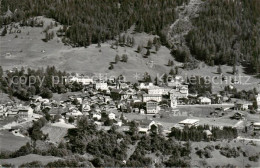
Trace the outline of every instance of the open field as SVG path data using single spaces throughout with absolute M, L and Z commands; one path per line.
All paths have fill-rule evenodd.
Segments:
M 51 142 L 58 143 L 62 141 L 64 137 L 67 133 L 68 128 L 63 127 L 59 127 L 50 125 L 46 125 L 42 128 L 41 129 L 44 134 L 48 134 L 48 137 Z
M 62 159 L 57 157 L 51 156 L 44 156 L 33 154 L 29 154 L 29 155 L 17 157 L 18 158 L 6 159 L 0 159 L 0 164 L 4 164 L 5 163 L 11 164 L 16 166 L 20 166 L 22 164 L 35 161 L 39 161 L 43 164 L 45 165 L 46 164 L 50 162 L 52 162 L 60 159 Z
M 64 70 L 68 72 L 76 72 L 86 74 L 97 74 L 102 73 L 103 75 L 107 74 L 107 77 L 113 76 L 124 75 L 128 81 L 136 82 L 135 74 L 141 79 L 143 73 L 148 72 L 152 77 L 153 80 L 157 74 L 161 75 L 170 71 L 171 67 L 166 66 L 168 60 L 174 60 L 168 48 L 162 46 L 157 53 L 153 53 L 147 58 L 143 58 L 142 55 L 136 52 L 137 47 L 139 44 L 146 46 L 148 40 L 154 38 L 154 35 L 150 35 L 145 33 L 134 33 L 134 27 L 131 27 L 126 34 L 135 37 L 135 43 L 134 47 L 118 47 L 118 49 L 112 49 L 111 46 L 112 40 L 101 44 L 101 48 L 97 48 L 97 44 L 93 44 L 87 47 L 72 48 L 71 46 L 66 46 L 61 42 L 61 38 L 55 36 L 52 40 L 45 42 L 41 39 L 44 39 L 44 35 L 43 31 L 46 26 L 55 20 L 39 17 L 40 20 L 44 20 L 45 23 L 43 28 L 21 27 L 21 33 L 8 34 L 0 39 L 0 65 L 6 70 L 14 67 L 37 68 L 55 65 L 57 69 Z M 211 77 L 220 75 L 216 74 L 217 66 L 212 67 L 201 63 L 199 68 L 190 71 L 179 69 L 180 74 L 185 78 L 194 75 L 198 75 Z M 260 80 L 250 76 L 247 82 L 247 77 L 242 77 L 241 81 L 244 85 L 238 84 L 234 85 L 239 89 L 243 89 L 248 90 L 258 86 Z M 115 61 L 114 60 L 117 53 L 120 57 L 123 53 L 128 55 L 128 63 L 119 62 L 115 64 L 113 70 L 108 69 L 110 63 Z M 234 78 L 234 75 L 231 75 L 232 67 L 228 66 L 222 66 L 222 71 L 224 75 Z M 225 82 L 221 84 L 213 84 L 213 91 L 218 91 L 224 88 L 226 84 Z M 241 76 L 246 76 L 241 65 L 238 69 Z M 61 25 L 49 30 L 56 32 Z M 178 62 L 174 61 L 174 65 L 182 65 Z
M 12 133 L 5 130 L 4 131 L 0 131 L 0 151 L 14 151 L 18 150 L 21 146 L 25 145 L 26 143 L 30 141 L 31 140 L 27 137 L 22 137 L 13 135 Z
M 20 33 L 9 34 L 1 38 L 0 44 L 0 49 L 1 61 L 0 65 L 4 67 L 4 69 L 10 69 L 14 67 L 21 67 L 21 66 L 34 68 L 45 67 L 48 65 L 53 65 L 62 70 L 65 70 L 69 72 L 88 73 L 106 73 L 109 75 L 117 75 L 122 74 L 126 76 L 129 81 L 132 80 L 134 74 L 137 73 L 143 74 L 145 71 L 154 76 L 155 76 L 157 72 L 161 74 L 165 72 L 169 72 L 170 68 L 165 65 L 169 59 L 173 59 L 168 49 L 162 46 L 160 50 L 155 54 L 151 53 L 150 57 L 146 59 L 141 56 L 142 55 L 135 52 L 135 51 L 139 43 L 146 45 L 148 40 L 152 40 L 154 36 L 143 33 L 134 34 L 136 44 L 133 48 L 129 47 L 118 47 L 118 50 L 110 48 L 110 42 L 102 43 L 99 49 L 95 43 L 86 48 L 82 47 L 78 48 L 72 48 L 72 47 L 63 45 L 60 38 L 56 37 L 52 40 L 48 42 L 43 42 L 44 34 L 42 32 L 44 28 L 39 28 L 23 27 Z M 117 53 L 120 57 L 123 53 L 128 55 L 128 62 L 124 63 L 120 62 L 114 66 L 114 70 L 108 70 L 110 62 L 113 62 Z M 46 24 L 43 26 L 47 26 L 52 20 L 40 17 L 38 17 L 44 20 Z M 152 68 L 147 64 L 150 60 L 154 61 L 154 65 Z M 18 34 L 18 38 L 14 37 Z M 10 55 L 6 56 L 8 52 Z M 30 35 L 27 35 L 28 31 Z M 40 52 L 44 50 L 46 52 Z
M 243 157 L 242 151 L 241 153 L 240 151 L 240 156 L 236 158 L 228 158 L 220 154 L 219 150 L 215 149 L 211 152 L 211 153 L 213 157 L 205 159 L 206 158 L 201 158 L 194 152 L 196 152 L 195 148 L 198 147 L 199 149 L 203 149 L 204 147 L 208 145 L 212 145 L 214 146 L 220 144 L 221 147 L 230 146 L 231 148 L 234 147 L 236 148 L 239 147 L 244 151 L 248 152 L 249 156 L 256 155 L 260 150 L 260 146 L 256 144 L 256 146 L 252 145 L 248 142 L 244 143 L 240 141 L 236 140 L 230 142 L 226 141 L 208 142 L 192 142 L 192 152 L 191 157 L 192 159 L 191 164 L 192 166 L 207 167 L 208 164 L 212 167 L 219 166 L 226 166 L 229 164 L 240 167 L 244 167 L 249 164 L 253 167 L 259 167 L 260 163 L 260 161 L 256 162 L 250 161 L 249 162 L 248 157 Z M 203 162 L 207 164 L 203 166 Z

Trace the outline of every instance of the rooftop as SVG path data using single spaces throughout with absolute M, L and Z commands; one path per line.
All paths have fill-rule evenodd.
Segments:
M 199 122 L 199 120 L 197 119 L 186 119 L 178 123 L 181 124 L 193 124 L 197 122 Z

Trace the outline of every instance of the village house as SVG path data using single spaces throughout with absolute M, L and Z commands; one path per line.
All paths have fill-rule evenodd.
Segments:
M 5 111 L 4 105 L 0 104 L 0 116 L 3 116 Z
M 76 99 L 79 104 L 82 104 L 83 100 L 82 98 L 78 97 Z
M 123 125 L 122 121 L 121 120 L 117 120 L 117 122 L 112 125 L 114 125 L 120 127 Z
M 168 95 L 171 90 L 171 88 L 164 87 L 152 86 L 154 87 L 150 87 L 148 90 L 148 94 L 155 94 L 164 95 Z
M 29 107 L 25 106 L 27 107 L 23 106 L 21 107 L 19 107 L 18 110 L 18 117 L 21 118 L 31 118 L 33 115 L 33 109 L 30 107 Z
M 222 96 L 218 94 L 215 94 L 211 96 L 212 103 L 216 104 L 220 104 L 224 101 L 223 100 Z
M 208 139 L 209 137 L 209 139 L 212 138 L 212 134 L 213 135 L 211 131 L 209 130 L 204 130 L 203 133 L 205 133 Z
M 41 106 L 41 109 L 51 109 L 52 107 L 51 103 L 47 102 L 43 102 Z
M 171 109 L 172 108 L 176 108 L 177 106 L 177 99 L 173 98 L 169 100 L 171 101 L 170 104 Z
M 101 113 L 95 112 L 94 112 L 92 116 L 93 119 L 101 120 L 101 116 L 102 118 Z
M 7 110 L 7 111 L 4 115 L 9 117 L 13 117 L 18 116 L 20 118 L 31 118 L 33 115 L 33 109 L 31 107 L 27 106 L 24 106 L 20 105 L 15 107 L 14 107 Z
M 174 79 L 170 79 L 172 80 L 167 82 L 167 86 L 177 88 L 175 87 L 181 86 L 184 81 L 183 77 L 181 76 L 176 76 Z
M 139 88 L 140 90 L 145 89 L 149 89 L 150 87 L 154 87 L 153 83 L 147 83 L 149 84 L 144 83 L 140 83 Z
M 260 94 L 259 92 L 257 96 L 256 94 L 256 100 L 258 107 L 259 112 L 260 110 Z
M 66 113 L 66 118 L 72 117 L 76 118 L 83 115 L 77 108 L 72 108 L 74 109 L 69 109 L 69 112 Z
M 129 98 L 129 94 L 128 96 L 126 92 L 121 90 L 119 93 L 122 101 L 123 100 L 124 100 Z
M 127 83 L 120 83 L 117 85 L 117 89 L 128 89 L 129 87 Z
M 82 112 L 87 112 L 91 111 L 91 108 L 89 104 L 87 103 L 83 103 L 82 106 Z
M 155 94 L 162 95 L 163 91 L 163 89 L 162 88 L 157 86 L 152 86 L 154 87 L 150 87 L 148 90 L 148 94 Z
M 158 94 L 152 94 L 154 95 L 148 94 L 144 94 L 143 97 L 143 102 L 146 102 L 152 100 L 159 102 L 162 101 L 162 96 Z
M 144 109 L 140 109 L 140 114 L 145 114 L 145 110 Z
M 146 104 L 146 110 L 147 114 L 156 114 L 160 111 L 160 107 L 158 106 L 158 102 L 153 100 L 149 100 L 151 101 L 147 101 Z
M 52 117 L 54 117 L 56 115 L 62 115 L 60 114 L 64 113 L 64 111 L 59 109 L 60 108 L 53 108 L 49 110 L 48 114 Z
M 40 96 L 34 96 L 30 98 L 31 102 L 31 103 L 40 102 L 42 101 L 42 97 Z
M 71 77 L 67 78 L 69 79 L 65 79 L 66 83 L 71 83 L 75 82 L 80 83 L 83 85 L 88 85 L 93 83 L 94 82 L 92 78 L 81 76 L 73 76 Z
M 142 102 L 142 96 L 136 95 L 132 95 L 131 97 L 133 98 L 131 99 L 133 103 L 140 102 Z
M 210 105 L 211 103 L 211 99 L 210 99 L 206 97 L 199 97 L 197 101 L 198 101 L 199 104 Z
M 135 113 L 139 113 L 139 108 L 134 108 L 133 111 Z
M 108 90 L 108 86 L 106 82 L 97 82 L 95 85 L 95 89 L 98 90 L 104 91 Z
M 111 98 L 110 96 L 104 96 L 103 98 L 105 103 L 107 103 L 113 100 Z
M 243 101 L 239 100 L 235 102 L 234 105 L 234 109 L 237 110 L 248 110 L 249 106 L 253 104 L 251 103 L 250 103 Z
M 260 131 L 260 122 L 254 122 L 253 125 L 254 131 Z
M 108 114 L 108 118 L 111 120 L 114 120 L 116 117 L 115 113 L 111 112 Z
M 18 107 L 13 107 L 15 108 L 10 109 L 9 108 L 5 114 L 5 116 L 12 117 L 18 116 L 17 115 L 19 110 Z
M 126 93 L 129 97 L 134 95 L 135 93 L 136 95 L 136 91 L 134 89 L 130 88 L 126 91 Z

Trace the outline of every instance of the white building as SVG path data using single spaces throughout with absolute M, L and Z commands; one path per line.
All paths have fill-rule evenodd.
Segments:
M 256 100 L 259 104 L 260 102 L 260 92 L 257 96 L 256 94 Z
M 252 104 L 252 103 L 240 100 L 236 101 L 234 104 L 234 108 L 237 110 L 248 110 L 249 106 L 253 105 Z
M 156 86 L 152 87 L 151 86 L 148 90 L 148 94 L 155 94 L 162 95 L 163 91 L 164 90 L 160 87 Z
M 145 110 L 144 109 L 140 109 L 140 114 L 145 114 Z
M 253 125 L 255 131 L 260 131 L 260 122 L 255 122 Z
M 183 77 L 181 76 L 176 76 L 175 78 L 168 82 L 167 81 L 167 86 L 172 87 L 176 87 L 181 86 L 184 81 Z
M 18 108 L 18 113 L 17 113 L 20 118 L 31 118 L 33 115 L 33 109 L 30 107 L 29 107 L 25 106 L 27 107 L 23 106 Z
M 159 112 L 160 108 L 158 105 L 158 102 L 153 100 L 149 101 L 148 102 L 147 100 L 146 105 L 147 114 L 157 114 Z
M 4 114 L 4 106 L 0 104 L 0 116 L 3 116 Z
M 85 76 L 81 77 L 83 76 L 75 77 L 77 76 L 74 76 L 70 77 L 67 79 L 66 80 L 67 83 L 71 83 L 75 82 L 80 83 L 83 85 L 88 85 L 92 83 L 93 83 L 93 79 L 88 77 L 83 77 Z
M 78 103 L 81 104 L 82 104 L 83 100 L 82 98 L 76 98 Z
M 139 87 L 140 91 L 142 89 L 149 89 L 150 87 L 154 87 L 153 83 L 146 84 L 144 83 L 140 83 Z
M 112 112 L 108 114 L 108 118 L 111 120 L 114 120 L 116 118 L 115 113 Z
M 186 119 L 178 123 L 181 124 L 179 125 L 191 127 L 192 126 L 198 126 L 199 124 L 199 120 L 195 119 Z
M 177 106 L 177 99 L 171 99 L 171 105 L 170 103 L 171 108 L 176 108 Z
M 34 96 L 29 99 L 31 99 L 31 103 L 40 102 L 42 101 L 42 97 L 40 96 Z
M 145 102 L 153 100 L 158 102 L 162 101 L 162 95 L 156 94 L 144 94 L 143 97 L 143 102 Z
M 91 108 L 89 104 L 85 103 L 82 105 L 82 112 L 87 112 L 91 111 Z
M 101 91 L 105 90 L 108 90 L 108 86 L 106 82 L 97 82 L 95 85 L 95 89 L 98 90 L 103 90 Z
M 258 110 L 260 110 L 260 92 L 257 96 L 256 94 L 256 99 L 258 107 Z
M 101 114 L 99 113 L 94 113 L 93 116 L 93 118 L 97 118 L 95 119 L 99 120 L 101 119 Z
M 206 97 L 199 97 L 198 99 L 198 103 L 201 104 L 211 104 L 211 99 L 210 99 Z
M 71 117 L 69 116 L 75 117 L 75 118 L 83 115 L 80 111 L 76 109 L 72 109 L 71 112 L 66 113 L 66 117 Z
M 154 86 L 152 88 L 151 86 L 148 90 L 148 94 L 155 94 L 164 95 L 168 95 L 171 90 L 171 88 L 162 87 Z

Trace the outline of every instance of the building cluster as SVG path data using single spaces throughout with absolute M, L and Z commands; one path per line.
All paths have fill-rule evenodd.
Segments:
M 29 106 L 25 106 L 20 104 L 16 104 L 9 102 L 8 103 L 2 104 L 0 104 L 0 117 L 18 117 L 20 119 L 30 118 L 33 117 L 33 109 Z
M 139 83 L 138 85 L 127 82 L 119 82 L 116 80 L 94 80 L 81 76 L 74 76 L 69 78 L 70 82 L 76 82 L 81 83 L 84 87 L 81 93 L 73 95 L 69 95 L 61 100 L 45 99 L 40 96 L 32 96 L 28 105 L 17 105 L 10 103 L 0 104 L 0 115 L 6 117 L 16 117 L 25 119 L 32 118 L 34 114 L 45 112 L 53 119 L 52 122 L 55 122 L 55 118 L 62 118 L 67 122 L 74 124 L 76 124 L 76 119 L 81 116 L 87 116 L 92 120 L 101 128 L 113 125 L 119 126 L 122 131 L 128 130 L 128 127 L 124 123 L 128 121 L 124 114 L 125 113 L 136 113 L 142 115 L 151 115 L 155 116 L 163 112 L 174 113 L 178 105 L 191 104 L 210 105 L 215 98 L 217 103 L 221 103 L 223 99 L 219 94 L 212 97 L 205 97 L 192 94 L 189 94 L 188 84 L 185 84 L 176 77 L 175 82 L 170 82 L 166 85 L 157 86 L 152 83 Z M 139 121 L 139 131 L 147 133 L 151 128 L 151 123 L 159 128 L 161 124 L 149 120 L 149 124 L 143 124 L 144 121 Z M 195 119 L 188 119 L 183 121 L 179 122 L 178 126 L 196 126 L 199 124 L 199 120 Z M 234 103 L 234 108 L 238 110 L 246 110 L 251 104 L 238 101 Z M 256 100 L 260 106 L 260 94 L 256 95 Z

